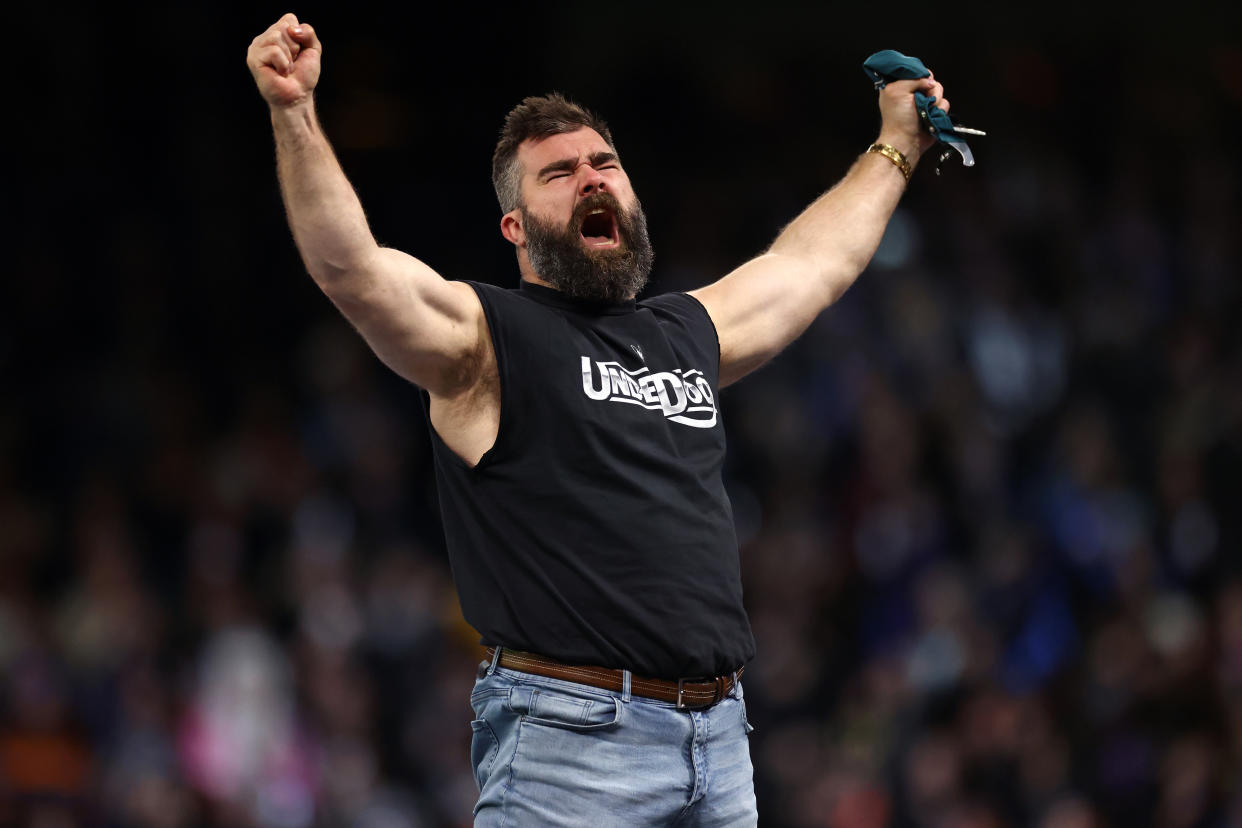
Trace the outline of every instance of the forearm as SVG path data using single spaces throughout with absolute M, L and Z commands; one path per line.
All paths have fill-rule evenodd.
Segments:
M 290 107 L 272 107 L 271 117 L 277 152 L 277 173 L 290 227 L 306 267 L 323 290 L 344 286 L 351 274 L 361 273 L 378 249 L 357 196 L 343 172 L 319 124 L 312 101 Z
M 864 153 L 839 183 L 816 200 L 782 231 L 769 249 L 770 253 L 794 258 L 806 263 L 820 284 L 826 304 L 834 301 L 856 279 L 872 258 L 883 236 L 886 227 L 906 187 L 904 175 L 893 162 L 877 153 Z M 905 154 L 912 165 L 918 161 L 916 147 Z
M 725 386 L 765 363 L 805 330 L 815 317 L 839 298 L 865 268 L 875 252 L 907 184 L 905 173 L 891 160 L 881 154 L 865 152 L 837 185 L 817 199 L 780 233 L 766 253 L 747 262 L 718 281 L 691 293 L 703 303 L 717 328 L 721 351 L 721 384 Z M 921 132 L 912 94 L 918 90 L 940 98 L 944 89 L 930 77 L 920 81 L 893 81 L 879 93 L 882 127 L 877 143 L 890 145 L 903 154 L 912 168 L 933 140 Z M 937 104 L 947 110 L 947 100 Z

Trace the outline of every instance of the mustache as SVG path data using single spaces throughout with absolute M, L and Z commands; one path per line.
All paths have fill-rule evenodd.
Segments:
M 622 206 L 616 197 L 606 191 L 599 191 L 584 198 L 573 211 L 570 220 L 570 229 L 576 232 L 581 230 L 582 224 L 589 212 L 600 208 L 608 208 L 620 223 L 628 217 L 628 213 Z

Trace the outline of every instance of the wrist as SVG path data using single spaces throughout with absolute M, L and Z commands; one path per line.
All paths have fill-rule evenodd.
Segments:
M 902 154 L 912 168 L 916 166 L 922 153 L 922 144 L 917 135 L 913 137 L 901 133 L 882 131 L 875 141 L 876 145 L 887 145 L 892 147 Z
M 903 153 L 893 146 L 886 143 L 877 142 L 872 144 L 865 150 L 865 155 L 875 154 L 883 157 L 895 167 L 902 176 L 905 182 L 909 182 L 913 171 L 913 167 Z
M 288 125 L 295 126 L 300 125 L 313 126 L 316 122 L 315 109 L 312 95 L 309 94 L 295 102 L 285 104 L 270 103 L 269 107 L 271 120 L 274 126 L 281 126 Z

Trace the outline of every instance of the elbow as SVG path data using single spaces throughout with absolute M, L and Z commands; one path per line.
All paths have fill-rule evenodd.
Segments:
M 352 274 L 357 269 L 344 262 L 336 262 L 320 259 L 312 259 L 305 256 L 304 263 L 308 272 L 317 284 L 327 291 L 331 288 L 350 283 Z
M 867 266 L 869 258 L 814 257 L 804 260 L 801 277 L 814 286 L 816 293 L 815 305 L 822 310 L 833 304 L 845 293 Z
M 369 281 L 365 275 L 375 270 L 375 255 L 379 249 L 377 245 L 372 251 L 367 249 L 326 251 L 318 255 L 310 255 L 307 251 L 303 251 L 303 261 L 308 272 L 324 292 L 332 296 L 337 293 L 356 293 L 359 286 Z
M 870 263 L 871 254 L 826 258 L 816 261 L 815 268 L 817 279 L 825 290 L 825 307 L 836 302 L 858 278 Z

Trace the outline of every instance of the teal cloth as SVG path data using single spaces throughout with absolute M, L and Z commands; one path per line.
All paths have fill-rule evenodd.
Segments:
M 895 50 L 882 50 L 871 55 L 863 64 L 863 70 L 879 90 L 889 82 L 896 80 L 915 80 L 927 77 L 931 74 L 922 61 L 915 57 L 907 56 Z M 952 147 L 960 153 L 966 166 L 973 166 L 973 157 L 964 137 L 956 132 L 953 122 L 945 111 L 935 106 L 937 98 L 915 91 L 914 100 L 922 121 L 937 140 Z

